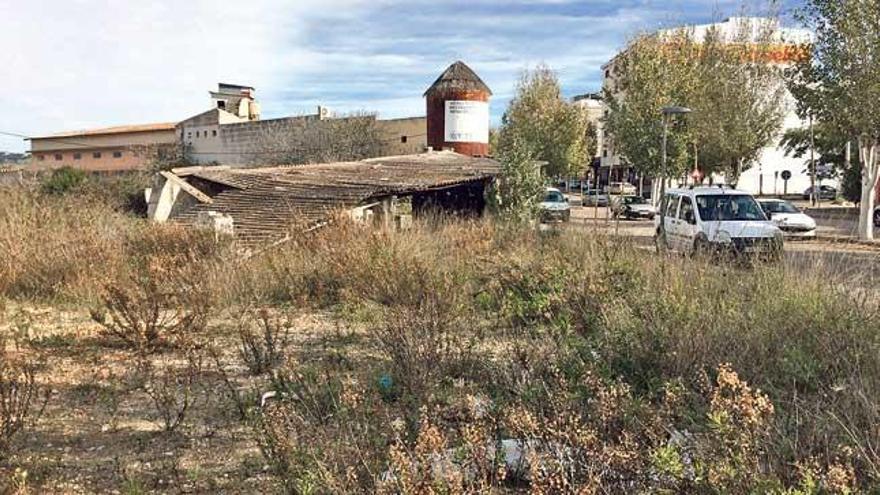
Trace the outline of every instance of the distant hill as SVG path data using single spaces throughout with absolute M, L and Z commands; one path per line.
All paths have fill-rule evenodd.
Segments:
M 18 164 L 26 162 L 29 159 L 28 155 L 21 153 L 15 153 L 0 151 L 0 165 L 7 164 Z

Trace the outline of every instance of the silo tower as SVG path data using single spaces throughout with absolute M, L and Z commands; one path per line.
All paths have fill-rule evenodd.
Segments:
M 457 61 L 446 69 L 425 93 L 427 110 L 427 145 L 436 150 L 450 148 L 459 153 L 472 156 L 487 156 L 489 152 L 489 100 L 492 92 L 474 71 L 461 61 Z

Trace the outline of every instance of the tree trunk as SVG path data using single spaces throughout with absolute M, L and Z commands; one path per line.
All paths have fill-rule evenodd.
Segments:
M 878 148 L 880 145 L 876 139 L 863 138 L 859 138 L 859 148 L 860 158 L 863 165 L 862 171 L 861 198 L 858 232 L 860 240 L 873 240 L 873 214 L 875 203 L 875 198 L 877 183 L 880 176 L 880 163 L 878 163 Z

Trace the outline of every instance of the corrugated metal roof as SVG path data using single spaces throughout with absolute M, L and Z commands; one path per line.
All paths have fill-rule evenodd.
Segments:
M 336 211 L 353 208 L 377 198 L 393 195 L 404 195 L 492 178 L 500 172 L 500 165 L 492 159 L 471 157 L 447 151 L 411 155 L 379 158 L 355 162 L 245 169 L 205 167 L 187 171 L 183 178 L 190 181 L 192 177 L 222 186 L 225 190 L 213 196 L 211 204 L 199 204 L 177 215 L 174 220 L 191 224 L 201 211 L 217 211 L 232 216 L 237 237 L 248 244 L 271 242 L 287 234 L 296 226 L 308 227 L 329 219 Z

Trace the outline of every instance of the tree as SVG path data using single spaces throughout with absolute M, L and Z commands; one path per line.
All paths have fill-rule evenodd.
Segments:
M 642 35 L 630 42 L 625 50 L 612 62 L 607 70 L 612 72 L 610 82 L 603 90 L 603 98 L 608 108 L 608 113 L 605 118 L 606 135 L 611 137 L 615 151 L 642 175 L 652 177 L 662 176 L 661 167 L 663 125 L 661 114 L 663 108 L 671 104 L 686 104 L 689 99 L 690 87 L 694 81 L 692 67 L 683 63 L 694 55 L 685 56 L 685 51 L 693 50 L 693 44 L 680 32 L 673 40 L 663 39 L 656 35 Z M 689 162 L 687 148 L 689 140 L 686 127 L 676 123 L 669 130 L 668 145 L 667 177 L 681 175 L 687 168 Z
M 275 120 L 262 122 L 254 143 L 248 151 L 252 156 L 252 162 L 256 165 L 280 165 L 353 161 L 376 157 L 381 153 L 383 139 L 374 114 L 358 113 L 338 118 L 322 119 L 309 116 Z
M 733 40 L 724 40 L 717 29 L 710 29 L 698 47 L 694 75 L 696 80 L 688 99 L 693 112 L 689 120 L 690 134 L 701 170 L 706 174 L 724 174 L 729 183 L 736 183 L 743 170 L 758 159 L 762 150 L 777 138 L 785 116 L 785 84 L 781 69 L 764 58 L 771 48 L 771 23 L 764 24 L 756 20 L 748 20 L 740 24 Z
M 815 159 L 818 164 L 825 165 L 825 167 L 817 167 L 817 180 L 839 176 L 842 180 L 842 195 L 845 199 L 854 203 L 859 203 L 861 196 L 861 166 L 856 156 L 851 156 L 848 164 L 846 157 L 846 149 L 849 140 L 834 127 L 821 122 L 814 125 L 813 141 L 816 154 Z M 805 158 L 809 156 L 811 145 L 810 133 L 809 128 L 796 128 L 787 130 L 783 136 L 781 144 L 787 155 L 797 158 Z M 813 173 L 808 166 L 808 173 Z M 809 164 L 808 158 L 805 164 Z
M 858 230 L 860 239 L 869 240 L 874 238 L 872 217 L 875 204 L 875 192 L 880 174 L 880 81 L 880 0 L 808 0 L 799 13 L 800 20 L 815 32 L 815 39 L 808 48 L 813 57 L 802 61 L 791 71 L 789 85 L 799 104 L 799 110 L 837 128 L 842 135 L 854 137 L 858 141 L 859 157 L 862 167 L 860 213 Z
M 588 150 L 590 146 L 586 115 L 577 105 L 563 98 L 558 80 L 554 72 L 545 66 L 540 66 L 533 71 L 525 72 L 518 84 L 515 96 L 502 118 L 502 124 L 498 136 L 498 150 L 501 155 L 517 154 L 514 148 L 525 146 L 533 152 L 533 158 L 547 163 L 543 171 L 549 176 L 563 176 L 580 175 L 588 164 Z
M 783 122 L 785 86 L 781 71 L 766 60 L 771 48 L 768 35 L 761 31 L 766 27 L 752 19 L 740 25 L 734 39 L 724 39 L 718 30 L 712 28 L 698 41 L 688 29 L 637 37 L 608 69 L 614 72 L 613 82 L 605 88 L 605 100 L 609 109 L 606 128 L 619 154 L 642 175 L 661 176 L 662 108 L 669 105 L 684 105 L 694 110 L 685 121 L 673 123 L 669 135 L 667 177 L 681 176 L 696 166 L 706 175 L 714 173 L 724 174 L 730 182 L 736 182 L 743 170 L 756 160 L 762 150 L 777 136 Z M 767 23 L 767 33 L 773 23 Z
M 543 193 L 543 179 L 539 164 L 534 158 L 534 150 L 530 148 L 530 144 L 522 139 L 516 133 L 508 136 L 506 145 L 499 150 L 498 159 L 503 167 L 500 176 L 490 197 L 490 203 L 495 211 L 505 220 L 515 223 L 527 223 L 534 219 L 537 213 Z

